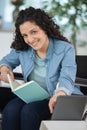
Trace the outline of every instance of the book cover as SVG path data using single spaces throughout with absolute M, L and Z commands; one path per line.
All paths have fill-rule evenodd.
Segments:
M 21 84 L 16 81 L 17 80 L 13 81 L 12 81 L 9 74 L 7 74 L 8 80 L 11 87 L 12 92 L 15 94 L 25 102 L 28 103 L 30 102 L 37 101 L 49 98 L 50 96 L 48 92 L 44 89 L 41 87 L 40 86 L 37 82 L 33 81 L 33 80 L 26 83 Z

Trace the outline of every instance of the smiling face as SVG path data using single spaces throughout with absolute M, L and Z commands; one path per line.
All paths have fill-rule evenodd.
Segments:
M 26 22 L 22 24 L 21 24 L 19 29 L 20 29 L 21 34 L 25 42 L 26 43 L 30 46 L 36 51 L 44 51 L 48 49 L 49 40 L 47 34 L 38 26 L 33 22 Z

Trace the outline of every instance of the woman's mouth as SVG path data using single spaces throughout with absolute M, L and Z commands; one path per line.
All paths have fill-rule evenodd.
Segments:
M 36 46 L 37 44 L 37 42 L 34 42 L 33 41 L 32 46 Z

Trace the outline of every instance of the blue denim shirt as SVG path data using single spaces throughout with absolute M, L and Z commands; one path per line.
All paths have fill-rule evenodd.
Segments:
M 66 42 L 60 40 L 50 39 L 50 42 L 46 57 L 45 61 L 46 63 L 46 82 L 48 90 L 51 96 L 61 90 L 65 91 L 68 94 L 66 95 L 77 94 L 83 94 L 80 91 L 79 87 L 74 85 L 74 83 L 76 75 L 76 66 L 75 55 L 75 51 L 73 45 L 70 44 Z M 34 67 L 34 53 L 35 53 L 33 49 L 29 47 L 30 48 L 26 51 L 17 51 L 14 49 L 10 50 L 12 51 L 0 61 L 0 66 L 2 65 L 6 65 L 12 70 L 19 65 L 21 65 L 22 71 L 24 78 L 25 81 L 27 81 L 27 78 L 33 69 Z

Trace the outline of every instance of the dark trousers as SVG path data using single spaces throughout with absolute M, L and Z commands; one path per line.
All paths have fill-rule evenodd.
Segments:
M 3 111 L 2 129 L 3 130 L 39 130 L 40 124 L 42 120 L 46 120 L 50 118 L 51 115 L 49 110 L 48 103 L 49 101 L 48 100 L 44 100 L 30 103 L 27 104 L 23 102 L 23 101 L 18 98 L 14 98 L 16 99 L 11 100 L 6 106 Z
M 1 112 L 9 101 L 16 97 L 17 96 L 12 93 L 10 88 L 2 87 L 0 85 L 0 110 Z

